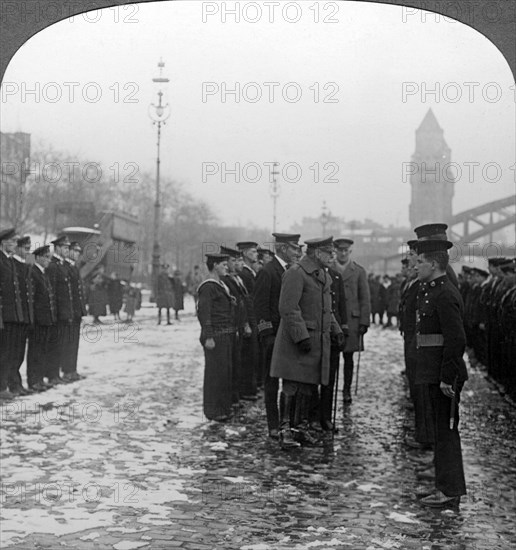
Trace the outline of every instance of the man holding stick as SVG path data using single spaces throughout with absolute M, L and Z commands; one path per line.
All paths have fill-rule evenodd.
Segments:
M 351 259 L 353 240 L 346 238 L 334 239 L 336 258 L 331 267 L 341 275 L 344 284 L 347 315 L 347 323 L 349 327 L 349 336 L 343 349 L 344 365 L 343 403 L 348 404 L 352 402 L 351 389 L 353 377 L 354 364 L 353 353 L 359 351 L 363 351 L 363 336 L 368 330 L 371 314 L 370 295 L 366 272 L 364 268 Z

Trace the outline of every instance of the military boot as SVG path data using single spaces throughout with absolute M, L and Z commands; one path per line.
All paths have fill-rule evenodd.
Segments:
M 304 445 L 309 446 L 319 446 L 320 440 L 316 432 L 311 427 L 309 419 L 313 400 L 312 396 L 306 395 L 298 394 L 296 404 L 296 417 L 300 420 L 296 428 L 298 435 L 297 439 Z
M 295 396 L 288 396 L 282 393 L 281 394 L 283 402 L 283 406 L 281 412 L 280 429 L 279 434 L 280 446 L 283 450 L 287 450 L 300 447 L 300 443 L 294 440 L 293 434 L 291 428 L 291 423 L 290 419 L 295 399 Z

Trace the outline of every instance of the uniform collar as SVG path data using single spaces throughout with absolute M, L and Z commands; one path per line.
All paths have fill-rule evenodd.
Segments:
M 25 263 L 25 260 L 16 254 L 13 254 L 12 257 L 13 258 L 21 263 Z
M 287 262 L 281 258 L 277 255 L 275 253 L 275 257 L 276 259 L 283 269 L 284 270 L 288 269 L 287 268 Z
M 247 269 L 251 272 L 253 276 L 256 276 L 256 273 L 251 267 L 244 263 L 243 268 L 243 269 Z
M 35 264 L 33 265 L 35 265 L 39 268 L 42 273 L 45 273 L 45 269 L 39 264 L 36 261 Z
M 447 276 L 445 273 L 444 275 L 437 278 L 427 283 L 428 288 L 438 288 L 442 286 L 447 280 Z

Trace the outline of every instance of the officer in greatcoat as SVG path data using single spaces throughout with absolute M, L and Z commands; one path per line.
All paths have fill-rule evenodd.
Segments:
M 464 383 L 468 378 L 463 356 L 465 349 L 466 339 L 463 324 L 463 303 L 459 291 L 450 280 L 446 273 L 449 258 L 447 250 L 453 246 L 452 242 L 440 240 L 424 240 L 417 243 L 418 256 L 416 269 L 420 285 L 418 297 L 416 333 L 417 359 L 415 384 L 426 386 L 429 392 L 428 413 L 433 419 L 435 434 L 434 446 L 435 490 L 420 501 L 423 505 L 433 507 L 443 507 L 450 504 L 457 505 L 466 491 L 460 437 L 458 430 L 460 394 Z
M 280 440 L 282 448 L 287 449 L 300 445 L 294 440 L 291 428 L 291 415 L 295 397 L 297 427 L 301 439 L 308 444 L 316 444 L 317 440 L 310 432 L 309 425 L 312 397 L 318 385 L 328 385 L 330 378 L 330 356 L 331 334 L 338 334 L 342 342 L 343 333 L 332 312 L 331 278 L 327 271 L 334 256 L 333 238 L 306 240 L 307 249 L 306 254 L 299 262 L 288 269 L 283 276 L 279 305 L 281 319 L 274 345 L 271 364 L 271 377 L 283 378 L 282 395 L 284 404 L 280 421 Z
M 349 333 L 343 353 L 344 361 L 344 378 L 343 397 L 344 403 L 351 403 L 351 388 L 353 377 L 354 363 L 353 354 L 357 351 L 363 351 L 363 338 L 370 324 L 371 306 L 368 281 L 365 269 L 351 259 L 353 239 L 341 238 L 334 241 L 336 249 L 336 258 L 331 267 L 341 274 L 344 283 L 347 308 L 347 322 L 349 329 Z
M 273 233 L 274 241 L 274 253 L 271 261 L 266 263 L 257 275 L 254 293 L 254 307 L 261 350 L 264 386 L 264 397 L 269 437 L 279 439 L 279 419 L 278 398 L 279 382 L 277 377 L 271 377 L 270 373 L 272 354 L 276 337 L 280 323 L 279 303 L 283 273 L 296 261 L 300 250 L 299 243 L 300 234 Z
M 50 280 L 46 272 L 52 256 L 48 245 L 36 248 L 33 252 L 35 263 L 29 267 L 29 275 L 32 281 L 34 324 L 29 332 L 28 341 L 27 364 L 27 380 L 29 388 L 38 392 L 45 391 L 50 385 L 44 382 L 46 366 L 51 360 L 51 343 L 57 341 L 56 310 L 55 298 Z

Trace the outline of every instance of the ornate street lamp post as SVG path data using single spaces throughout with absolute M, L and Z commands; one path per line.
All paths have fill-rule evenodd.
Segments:
M 331 218 L 331 213 L 327 208 L 326 201 L 324 201 L 323 204 L 322 208 L 322 212 L 320 218 L 321 223 L 322 227 L 322 238 L 326 237 L 326 229 L 329 222 Z
M 158 85 L 158 101 L 157 105 L 153 104 L 149 105 L 149 115 L 153 122 L 157 127 L 157 150 L 156 173 L 156 190 L 154 208 L 153 248 L 152 257 L 152 287 L 153 299 L 157 300 L 157 285 L 160 261 L 160 247 L 159 242 L 160 220 L 160 151 L 161 125 L 165 124 L 170 115 L 170 110 L 168 104 L 162 105 L 162 85 L 168 83 L 169 79 L 162 76 L 162 72 L 165 64 L 161 59 L 158 64 L 159 70 L 159 77 L 153 78 L 153 82 Z
M 276 176 L 280 173 L 275 169 L 280 164 L 277 162 L 273 162 L 273 170 L 271 174 L 273 177 L 273 181 L 270 187 L 270 194 L 273 200 L 273 225 L 272 223 L 273 228 L 272 233 L 276 232 L 277 218 L 277 200 L 280 194 L 280 188 L 277 182 Z

